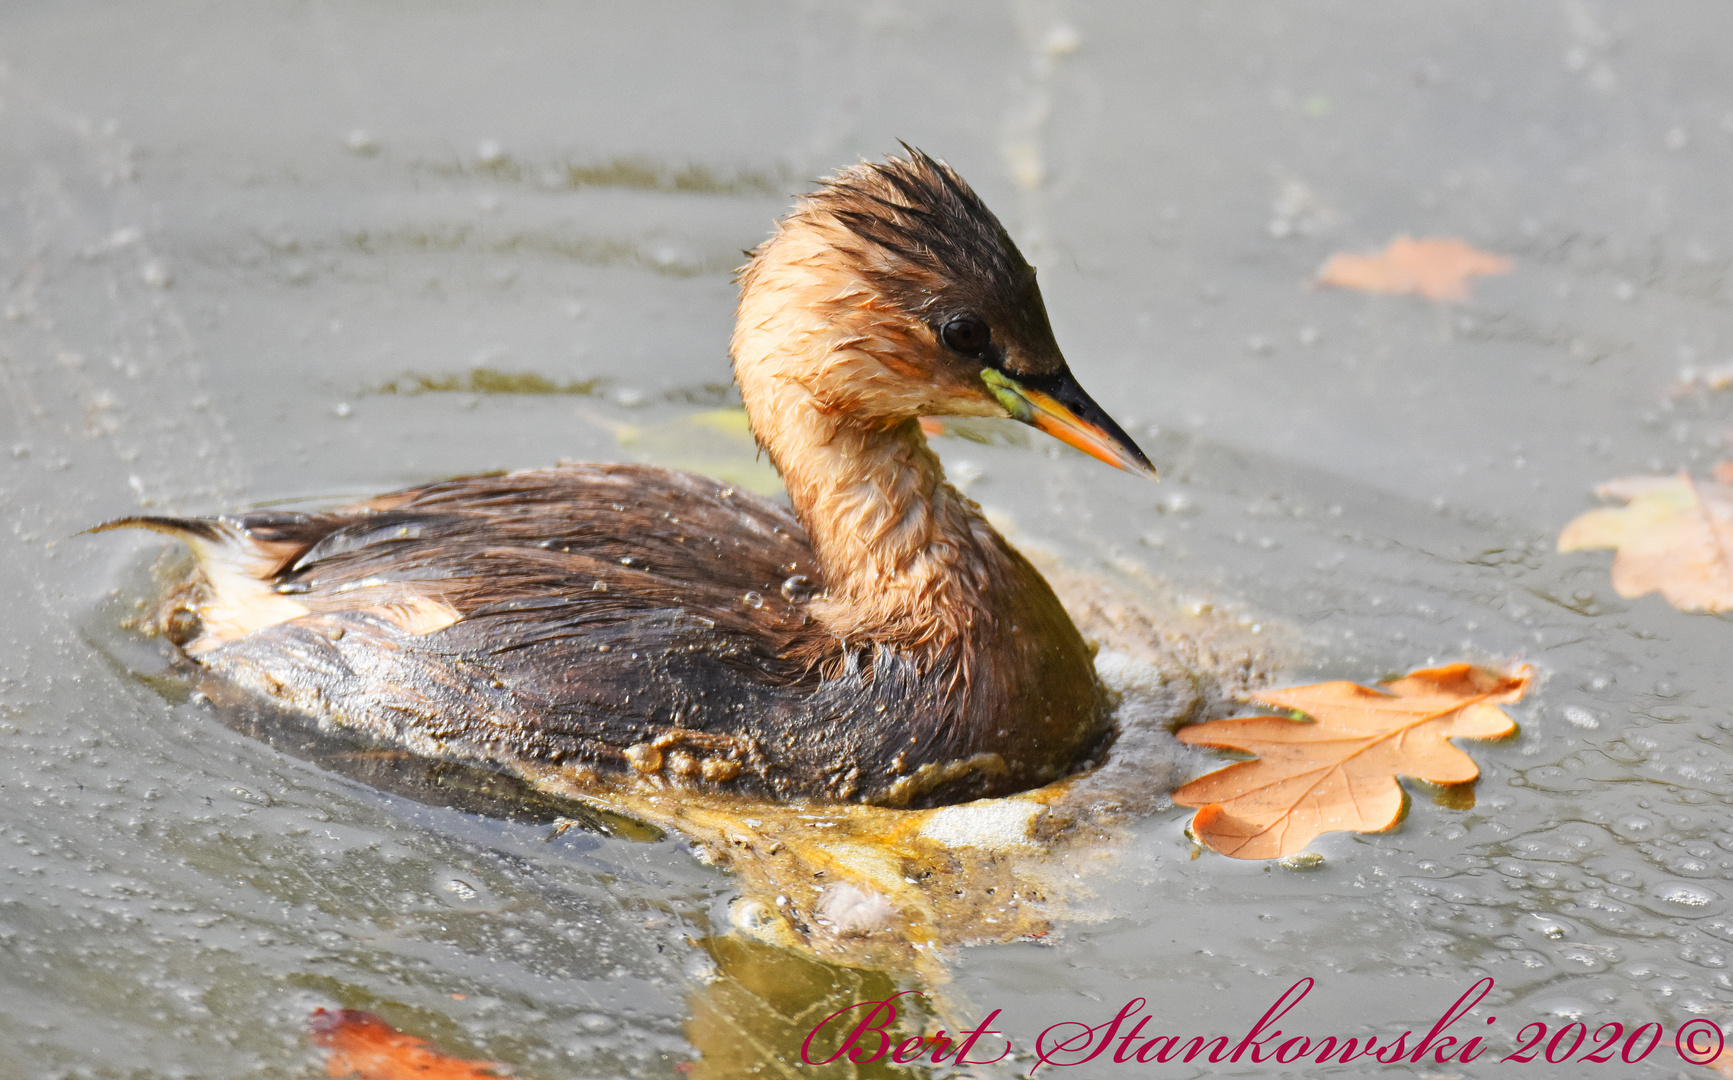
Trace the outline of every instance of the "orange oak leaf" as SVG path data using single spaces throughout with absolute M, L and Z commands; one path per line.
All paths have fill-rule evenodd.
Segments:
M 1383 293 L 1416 294 L 1440 301 L 1467 300 L 1469 279 L 1477 275 L 1499 275 L 1511 272 L 1515 264 L 1507 258 L 1478 250 L 1459 240 L 1447 238 L 1413 238 L 1398 235 L 1384 251 L 1371 254 L 1338 253 L 1330 257 L 1317 275 L 1316 284 Z
M 1446 740 L 1455 737 L 1491 739 L 1509 736 L 1517 726 L 1497 705 L 1520 700 L 1533 674 L 1526 665 L 1507 675 L 1464 663 L 1413 672 L 1376 690 L 1350 682 L 1333 682 L 1257 693 L 1258 701 L 1307 714 L 1311 720 L 1266 716 L 1212 721 L 1179 730 L 1181 742 L 1258 754 L 1257 759 L 1233 764 L 1184 785 L 1171 796 L 1178 805 L 1200 808 L 1191 825 L 1194 836 L 1215 851 L 1242 859 L 1267 859 L 1298 853 L 1320 833 L 1331 831 L 1382 831 L 1398 823 L 1406 801 L 1396 777 L 1409 776 L 1434 784 L 1461 784 L 1478 778 L 1475 762 Z
M 1560 552 L 1607 547 L 1618 548 L 1611 574 L 1614 589 L 1623 597 L 1636 597 L 1658 589 L 1669 603 L 1683 611 L 1725 612 L 1733 609 L 1733 469 L 1725 462 L 1716 468 L 1715 480 L 1699 481 L 1682 472 L 1671 477 L 1630 477 L 1611 481 L 1597 489 L 1600 494 L 1625 501 L 1628 505 L 1590 510 L 1569 523 L 1558 538 Z
M 372 1013 L 348 1009 L 332 1011 L 316 1009 L 308 1019 L 311 1041 L 330 1050 L 327 1065 L 328 1076 L 342 1080 L 498 1080 L 499 1063 L 459 1059 L 439 1053 L 425 1040 L 402 1033 Z

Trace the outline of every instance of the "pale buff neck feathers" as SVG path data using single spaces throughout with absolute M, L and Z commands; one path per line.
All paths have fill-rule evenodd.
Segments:
M 848 236 L 830 221 L 796 213 L 758 252 L 742 276 L 742 293 L 732 347 L 735 372 L 754 433 L 777 467 L 824 571 L 826 594 L 813 604 L 814 615 L 843 640 L 942 649 L 962 638 L 973 619 L 994 609 L 985 597 L 1003 577 L 1007 554 L 973 504 L 944 481 L 942 468 L 920 431 L 916 417 L 931 412 L 1005 414 L 975 388 L 961 388 L 925 367 L 917 371 L 905 358 L 935 349 L 930 329 L 885 304 L 862 278 Z

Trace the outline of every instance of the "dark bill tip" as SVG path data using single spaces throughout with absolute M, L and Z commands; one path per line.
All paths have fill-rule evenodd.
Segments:
M 1013 418 L 1035 427 L 1097 459 L 1121 469 L 1156 479 L 1157 471 L 1144 453 L 1113 419 L 1083 391 L 1069 371 L 1022 382 L 992 368 L 982 371 L 982 378 L 994 396 Z

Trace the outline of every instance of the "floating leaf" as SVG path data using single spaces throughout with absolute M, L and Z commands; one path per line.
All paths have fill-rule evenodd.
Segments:
M 1463 784 L 1479 776 L 1474 762 L 1446 740 L 1454 737 L 1499 738 L 1512 734 L 1516 725 L 1495 705 L 1520 699 L 1532 675 L 1527 667 L 1507 675 L 1464 664 L 1415 671 L 1376 690 L 1345 681 L 1256 693 L 1258 701 L 1306 714 L 1310 721 L 1273 716 L 1219 720 L 1184 728 L 1177 735 L 1185 743 L 1256 753 L 1256 760 L 1237 763 L 1188 783 L 1173 794 L 1175 804 L 1200 808 L 1191 825 L 1194 835 L 1213 850 L 1238 858 L 1264 859 L 1296 854 L 1322 832 L 1348 830 L 1366 832 L 1387 830 L 1400 819 L 1406 802 L 1396 776 L 1408 776 L 1435 784 Z
M 1684 472 L 1670 477 L 1630 477 L 1611 481 L 1597 489 L 1602 495 L 1626 501 L 1625 507 L 1594 509 L 1569 522 L 1558 538 L 1560 552 L 1607 547 L 1618 548 L 1611 575 L 1615 590 L 1623 597 L 1636 597 L 1658 589 L 1669 603 L 1679 610 L 1717 612 L 1733 610 L 1733 463 L 1725 462 L 1715 468 L 1716 481 L 1697 481 Z
M 344 1008 L 333 1012 L 318 1008 L 308 1019 L 312 1042 L 331 1051 L 326 1065 L 329 1076 L 341 1080 L 498 1080 L 499 1063 L 458 1059 L 438 1052 L 425 1040 L 402 1033 L 372 1013 Z
M 1321 285 L 1383 293 L 1416 294 L 1440 301 L 1467 300 L 1469 279 L 1478 275 L 1499 275 L 1511 272 L 1515 265 L 1507 258 L 1478 250 L 1459 240 L 1447 238 L 1412 238 L 1398 235 L 1384 251 L 1371 254 L 1338 253 L 1329 258 L 1315 280 Z

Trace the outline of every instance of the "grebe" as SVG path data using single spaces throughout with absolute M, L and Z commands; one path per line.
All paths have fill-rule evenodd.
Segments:
M 997 219 L 950 166 L 910 148 L 908 157 L 847 167 L 802 198 L 737 275 L 741 291 L 730 353 L 753 434 L 782 476 L 793 511 L 696 475 L 636 465 L 587 464 L 439 482 L 321 513 L 252 512 L 205 519 L 130 517 L 98 528 L 140 527 L 173 534 L 193 548 L 199 571 L 165 606 L 164 633 L 213 677 L 328 724 L 361 729 L 413 751 L 521 773 L 555 766 L 600 780 L 697 787 L 775 798 L 932 805 L 1028 790 L 1089 765 L 1111 739 L 1110 704 L 1094 673 L 1090 650 L 1047 583 L 946 479 L 917 422 L 924 415 L 1015 417 L 1122 469 L 1154 476 L 1149 460 L 1075 382 L 1054 339 L 1034 273 Z

